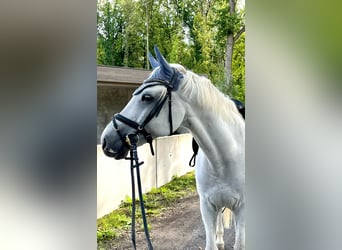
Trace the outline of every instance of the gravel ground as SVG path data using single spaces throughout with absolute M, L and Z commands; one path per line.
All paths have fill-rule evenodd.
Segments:
M 205 249 L 205 232 L 200 213 L 199 204 L 199 196 L 195 193 L 193 193 L 188 196 L 181 199 L 159 217 L 150 219 L 149 223 L 152 224 L 152 229 L 150 233 L 154 250 L 192 250 Z M 106 245 L 106 249 L 132 249 L 130 237 L 130 232 L 127 232 L 119 241 L 113 242 L 109 241 Z M 225 229 L 225 249 L 229 250 L 233 249 L 234 235 L 233 229 Z M 143 231 L 137 232 L 137 249 L 148 249 Z

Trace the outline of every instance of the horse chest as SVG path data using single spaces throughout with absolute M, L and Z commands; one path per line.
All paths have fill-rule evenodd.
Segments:
M 197 177 L 197 189 L 201 199 L 206 199 L 218 209 L 222 207 L 226 207 L 231 208 L 239 201 L 241 196 L 238 191 L 233 188 L 228 181 L 218 178 L 213 182 L 210 177 L 203 179 Z

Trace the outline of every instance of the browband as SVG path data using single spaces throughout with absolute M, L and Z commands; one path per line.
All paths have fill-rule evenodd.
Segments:
M 178 89 L 179 81 L 177 81 L 178 76 L 181 76 L 181 72 L 180 74 L 176 69 L 173 68 L 173 74 L 170 81 L 159 78 L 152 78 L 145 80 L 141 86 L 133 92 L 133 95 L 137 95 L 141 93 L 145 88 L 161 85 L 166 86 L 168 90 L 175 91 Z

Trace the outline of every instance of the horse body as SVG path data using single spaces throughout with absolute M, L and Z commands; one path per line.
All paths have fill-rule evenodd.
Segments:
M 128 149 L 123 136 L 134 132 L 139 136 L 139 144 L 145 143 L 146 133 L 154 138 L 167 135 L 175 131 L 189 130 L 199 145 L 200 149 L 196 166 L 196 180 L 200 201 L 201 212 L 206 232 L 206 250 L 217 249 L 217 245 L 223 248 L 222 208 L 227 207 L 233 212 L 236 239 L 234 249 L 244 249 L 244 220 L 243 213 L 245 201 L 245 191 L 244 187 L 245 179 L 245 135 L 244 130 L 245 124 L 234 103 L 215 88 L 208 79 L 199 76 L 179 65 L 168 64 L 157 49 L 155 49 L 158 60 L 152 61 L 152 65 L 156 68 L 148 79 L 148 83 L 141 86 L 124 109 L 120 114 L 129 120 L 134 121 L 137 125 L 126 125 L 131 123 L 121 119 L 117 121 L 113 118 L 114 128 L 112 122 L 108 124 L 101 137 L 103 148 L 106 155 L 120 159 L 127 155 Z M 172 108 L 159 103 L 167 97 L 166 88 L 169 92 L 169 83 L 178 85 L 172 89 Z M 143 119 L 150 116 L 152 111 L 153 118 L 146 125 Z M 144 124 L 144 134 L 139 129 L 139 124 Z M 156 104 L 160 106 L 154 114 Z
M 243 209 L 245 201 L 244 191 L 245 169 L 245 158 L 244 149 L 245 143 L 244 128 L 244 121 L 235 108 L 233 102 L 225 98 L 217 92 L 212 91 L 211 98 L 220 98 L 225 109 L 225 102 L 233 112 L 219 116 L 213 111 L 211 106 L 204 107 L 205 103 L 209 104 L 209 102 L 201 102 L 201 105 L 195 105 L 191 98 L 184 97 L 184 101 L 189 102 L 189 110 L 187 110 L 182 125 L 190 131 L 199 145 L 200 149 L 196 166 L 196 180 L 198 192 L 200 197 L 201 211 L 202 217 L 206 230 L 206 249 L 216 249 L 216 245 L 223 247 L 223 238 L 216 232 L 222 230 L 221 219 L 216 220 L 217 217 L 221 217 L 221 209 L 225 207 L 229 208 L 233 213 L 235 217 L 236 239 L 235 249 L 244 249 L 244 234 Z M 228 115 L 231 117 L 224 117 Z

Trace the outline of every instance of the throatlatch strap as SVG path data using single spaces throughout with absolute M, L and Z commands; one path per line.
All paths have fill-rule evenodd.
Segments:
M 192 167 L 194 167 L 196 163 L 196 157 L 198 153 L 199 147 L 199 146 L 193 137 L 192 142 L 193 156 L 191 158 L 189 162 L 189 166 Z M 231 99 L 235 104 L 239 112 L 245 120 L 245 107 L 243 103 L 235 99 Z

